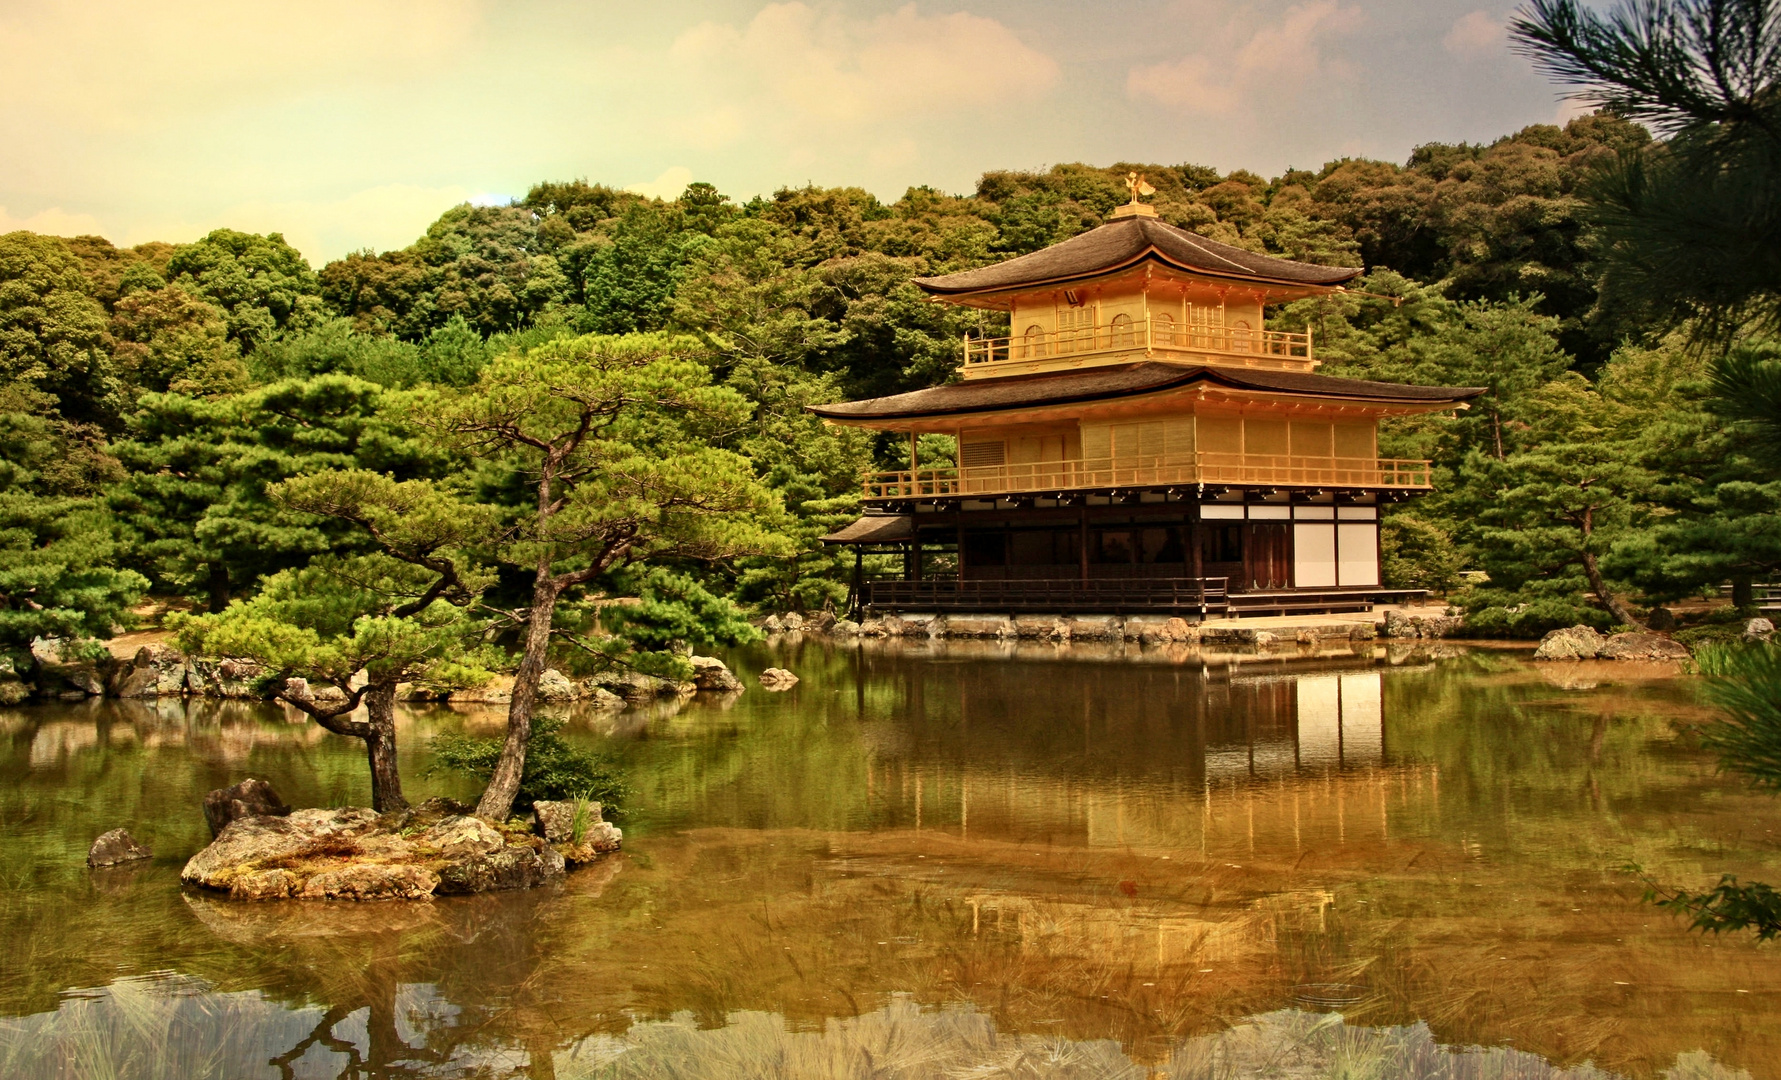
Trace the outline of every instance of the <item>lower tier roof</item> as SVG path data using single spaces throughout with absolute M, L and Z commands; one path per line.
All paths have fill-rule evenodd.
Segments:
M 1189 387 L 1199 382 L 1232 389 L 1317 398 L 1396 404 L 1457 404 L 1483 395 L 1485 387 L 1431 387 L 1368 381 L 1305 373 L 1142 361 L 1124 365 L 959 382 L 886 397 L 808 407 L 816 415 L 835 420 L 885 420 L 997 411 L 1121 398 Z

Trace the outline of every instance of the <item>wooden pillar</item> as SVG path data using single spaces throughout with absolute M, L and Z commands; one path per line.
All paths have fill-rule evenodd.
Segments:
M 863 613 L 863 545 L 854 545 L 855 561 L 853 570 L 852 587 L 849 609 L 849 614 L 858 614 Z
M 1190 560 L 1191 574 L 1196 580 L 1196 589 L 1199 606 L 1202 616 L 1206 615 L 1204 566 L 1203 561 L 1203 526 L 1196 512 L 1189 524 L 1190 545 Z
M 1089 579 L 1089 534 L 1086 496 L 1079 506 L 1079 565 L 1081 582 L 1086 585 Z
M 964 556 L 965 538 L 963 515 L 962 510 L 955 514 L 956 530 L 956 541 L 957 545 L 956 554 L 956 569 L 957 579 L 962 583 L 965 579 L 965 560 Z

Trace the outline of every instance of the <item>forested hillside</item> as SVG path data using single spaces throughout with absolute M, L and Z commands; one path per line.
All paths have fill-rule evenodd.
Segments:
M 681 602 L 706 603 L 705 587 L 752 608 L 820 607 L 845 595 L 844 575 L 814 539 L 857 511 L 857 473 L 873 459 L 894 467 L 905 448 L 816 423 L 802 405 L 928 386 L 952 377 L 965 332 L 1004 332 L 990 316 L 929 303 L 909 280 L 1030 252 L 1099 224 L 1126 198 L 1125 172 L 1145 173 L 1162 219 L 1221 240 L 1297 260 L 1368 268 L 1355 294 L 1294 305 L 1277 316 L 1281 327 L 1315 326 L 1327 373 L 1492 388 L 1457 418 L 1421 418 L 1389 430 L 1384 453 L 1435 458 L 1438 495 L 1403 507 L 1388 524 L 1387 573 L 1396 585 L 1456 590 L 1462 570 L 1485 570 L 1490 583 L 1462 595 L 1481 631 L 1532 634 L 1558 624 L 1621 622 L 1632 608 L 1781 566 L 1781 538 L 1769 534 L 1781 489 L 1751 468 L 1738 437 L 1705 410 L 1704 359 L 1597 302 L 1598 269 L 1579 191 L 1595 170 L 1650 141 L 1646 128 L 1602 113 L 1476 145 L 1423 145 L 1403 164 L 1349 159 L 1277 177 L 1138 163 L 986 173 L 969 196 L 916 187 L 888 205 L 859 189 L 794 188 L 739 204 L 703 183 L 666 202 L 580 181 L 541 183 L 509 207 L 454 207 L 402 251 L 356 253 L 316 269 L 280 237 L 219 230 L 196 242 L 118 248 L 99 238 L 9 234 L 0 247 L 0 646 L 17 651 L 35 636 L 102 637 L 145 592 L 218 611 L 274 574 L 375 546 L 360 528 L 271 497 L 268 486 L 318 471 L 356 470 L 436 483 L 514 515 L 525 502 L 512 469 L 475 451 L 424 437 L 429 396 L 475 385 L 492 359 L 579 335 L 685 334 L 712 384 L 740 396 L 746 417 L 697 436 L 744 459 L 766 493 L 753 520 L 774 539 L 711 558 L 669 557 L 657 571 L 693 575 L 669 590 Z M 518 595 L 510 567 L 490 595 Z M 610 590 L 642 588 L 615 569 Z

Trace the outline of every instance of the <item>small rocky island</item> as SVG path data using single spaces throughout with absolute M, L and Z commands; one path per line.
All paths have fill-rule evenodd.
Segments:
M 249 780 L 207 798 L 207 813 L 215 804 L 239 809 L 225 823 L 210 815 L 216 839 L 187 862 L 181 876 L 184 883 L 227 893 L 231 899 L 424 900 L 434 896 L 537 887 L 562 878 L 568 869 L 620 849 L 622 831 L 603 820 L 598 802 L 537 802 L 528 821 L 498 826 L 471 815 L 469 806 L 438 797 L 412 808 L 381 815 L 366 807 L 286 810 L 262 781 Z

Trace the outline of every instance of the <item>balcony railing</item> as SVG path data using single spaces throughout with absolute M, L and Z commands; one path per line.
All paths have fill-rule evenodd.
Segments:
M 1058 331 L 1041 331 L 1005 338 L 964 338 L 965 374 L 982 374 L 1006 365 L 1058 366 L 1058 362 L 1078 362 L 1094 355 L 1143 351 L 1149 354 L 1214 354 L 1252 366 L 1304 368 L 1312 361 L 1312 335 L 1235 327 L 1186 324 L 1158 316 L 1143 319 Z
M 863 497 L 872 500 L 983 496 L 1201 484 L 1424 489 L 1431 487 L 1428 460 L 1289 456 L 1205 452 L 1189 456 L 1109 458 L 967 467 L 942 467 L 866 474 Z

